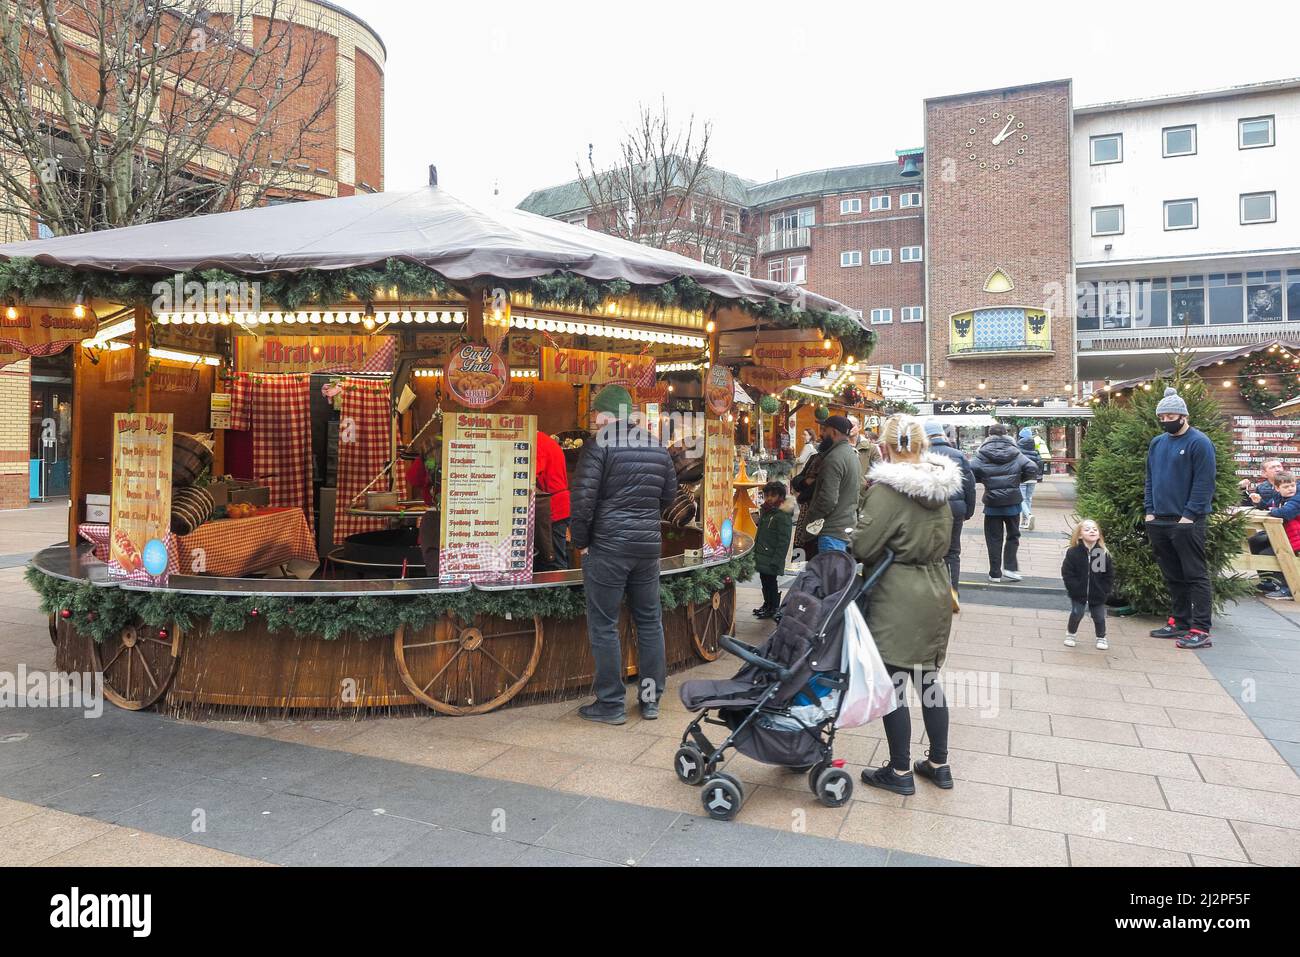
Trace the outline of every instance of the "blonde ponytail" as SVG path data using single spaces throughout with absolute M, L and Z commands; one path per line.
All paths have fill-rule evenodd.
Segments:
M 882 428 L 881 441 L 887 447 L 891 461 L 918 461 L 930 445 L 922 423 L 918 418 L 906 415 L 896 414 L 887 419 Z

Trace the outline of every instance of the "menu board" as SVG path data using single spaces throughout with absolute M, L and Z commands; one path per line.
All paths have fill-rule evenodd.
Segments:
M 702 488 L 702 508 L 703 550 L 707 558 L 727 552 L 721 541 L 721 529 L 724 522 L 733 516 L 733 489 L 734 435 L 731 423 L 721 419 L 707 419 L 705 427 L 705 452 Z
M 526 583 L 532 580 L 534 508 L 536 416 L 477 412 L 448 413 L 443 420 L 441 522 L 439 581 L 443 584 L 472 582 L 503 582 Z
M 173 417 L 171 413 L 116 413 L 114 417 L 110 530 L 110 567 L 112 571 L 133 574 L 144 570 L 146 545 L 154 539 L 164 542 L 170 529 L 171 505 L 173 437 Z
M 1263 461 L 1277 459 L 1282 462 L 1287 471 L 1294 473 L 1300 469 L 1300 420 L 1293 419 L 1259 418 L 1251 416 L 1233 416 L 1232 423 L 1234 446 L 1234 459 L 1238 477 L 1258 482 L 1261 478 Z

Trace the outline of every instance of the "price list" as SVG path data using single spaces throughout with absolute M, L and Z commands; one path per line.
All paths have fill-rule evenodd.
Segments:
M 466 412 L 448 415 L 444 421 L 439 580 L 445 584 L 469 582 L 528 582 L 532 579 L 533 548 L 536 416 Z

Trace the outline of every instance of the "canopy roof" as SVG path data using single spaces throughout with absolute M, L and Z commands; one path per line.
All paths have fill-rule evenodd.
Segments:
M 434 185 L 411 190 L 284 204 L 0 246 L 0 260 L 31 258 L 42 265 L 134 275 L 161 275 L 216 268 L 248 276 L 308 270 L 331 270 L 377 265 L 391 258 L 423 264 L 454 283 L 482 279 L 528 279 L 563 271 L 596 281 L 623 280 L 636 285 L 659 285 L 684 276 L 720 297 L 760 302 L 770 298 L 803 309 L 818 309 L 854 318 L 860 327 L 867 328 L 850 308 L 797 286 L 751 278 L 675 254 L 516 209 L 472 206 Z

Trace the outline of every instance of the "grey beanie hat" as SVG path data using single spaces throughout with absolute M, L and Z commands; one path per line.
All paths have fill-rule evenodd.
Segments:
M 1156 415 L 1166 414 L 1189 415 L 1188 408 L 1184 400 L 1173 387 L 1168 387 L 1156 408 Z

